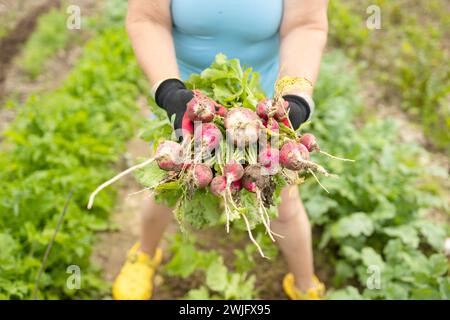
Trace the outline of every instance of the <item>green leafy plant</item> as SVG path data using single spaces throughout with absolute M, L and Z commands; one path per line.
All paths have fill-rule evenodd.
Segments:
M 43 15 L 38 18 L 36 30 L 32 34 L 26 43 L 22 51 L 21 55 L 17 61 L 17 64 L 32 80 L 42 73 L 49 58 L 54 57 L 59 51 L 65 48 L 72 42 L 79 40 L 79 30 L 69 30 L 66 26 L 67 15 L 64 9 L 51 9 L 49 12 Z
M 332 170 L 340 175 L 340 179 L 327 180 L 323 182 L 331 194 L 323 195 L 316 187 L 307 184 L 301 191 L 314 226 L 321 231 L 316 237 L 317 251 L 325 254 L 325 259 L 332 267 L 328 270 L 332 286 L 339 287 L 356 282 L 359 286 L 333 292 L 330 297 L 355 298 L 358 292 L 365 298 L 392 299 L 396 298 L 409 299 L 434 298 L 446 299 L 449 279 L 442 252 L 445 236 L 449 231 L 448 223 L 437 224 L 430 221 L 426 213 L 432 210 L 440 210 L 444 216 L 449 214 L 449 204 L 439 187 L 440 182 L 448 178 L 448 172 L 429 166 L 426 151 L 416 145 L 398 143 L 398 129 L 394 121 L 371 119 L 358 130 L 352 123 L 361 108 L 355 76 L 348 73 L 337 82 L 334 77 L 344 66 L 336 63 L 339 55 L 327 56 L 322 69 L 318 86 L 316 100 L 319 107 L 316 114 L 317 120 L 311 125 L 320 140 L 332 153 L 343 153 L 355 159 L 354 165 L 348 167 L 332 161 L 328 164 Z M 370 275 L 367 270 L 371 265 L 380 269 L 381 287 L 375 290 L 365 288 Z
M 95 232 L 110 230 L 114 226 L 106 219 L 114 204 L 114 191 L 106 192 L 100 197 L 95 211 L 88 213 L 86 209 L 87 199 L 86 195 L 101 181 L 113 173 L 112 165 L 118 162 L 128 139 L 132 136 L 136 124 L 137 96 L 143 92 L 141 85 L 143 77 L 139 70 L 122 26 L 111 26 L 106 30 L 98 30 L 96 36 L 87 44 L 82 56 L 61 87 L 52 92 L 31 96 L 24 104 L 9 103 L 18 110 L 17 115 L 4 134 L 0 155 L 0 299 L 30 299 L 45 249 L 51 238 L 60 212 L 69 191 L 74 188 L 74 194 L 62 226 L 55 241 L 39 286 L 38 297 L 49 299 L 80 298 L 94 298 L 103 296 L 109 287 L 99 276 L 99 269 L 91 264 L 90 257 L 95 239 Z M 69 265 L 77 265 L 81 271 L 81 290 L 69 289 L 65 283 L 70 275 L 66 270 Z M 55 22 L 60 22 L 60 13 L 52 12 Z M 39 41 L 39 47 L 47 42 L 39 37 L 31 41 Z M 53 23 L 44 27 L 54 27 Z
M 255 280 L 255 275 L 249 276 L 244 272 L 231 272 L 225 265 L 222 258 L 219 253 L 213 250 L 207 251 L 200 250 L 195 246 L 196 238 L 192 236 L 185 238 L 181 235 L 177 235 L 172 239 L 170 250 L 173 254 L 171 260 L 165 267 L 165 271 L 168 276 L 176 276 L 186 278 L 190 276 L 197 271 L 201 271 L 205 284 L 190 290 L 185 297 L 189 299 L 251 299 L 255 298 L 255 290 L 254 286 Z
M 346 51 L 350 56 L 363 65 L 367 78 L 373 79 L 385 102 L 400 106 L 421 123 L 426 136 L 433 145 L 447 152 L 450 138 L 450 69 L 449 64 L 450 52 L 444 41 L 449 37 L 450 18 L 443 13 L 448 11 L 448 4 L 442 0 L 432 0 L 425 3 L 417 0 L 387 1 L 383 0 L 373 1 L 355 1 L 338 0 L 330 2 L 329 18 L 330 22 L 330 42 Z M 366 26 L 365 22 L 369 15 L 364 14 L 368 5 L 378 5 L 380 9 L 382 26 L 379 30 L 369 30 Z

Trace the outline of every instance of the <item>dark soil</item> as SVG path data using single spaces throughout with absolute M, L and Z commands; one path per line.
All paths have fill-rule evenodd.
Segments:
M 35 29 L 38 17 L 54 7 L 58 7 L 60 4 L 60 0 L 48 0 L 48 1 L 32 10 L 25 15 L 8 34 L 0 40 L 0 96 L 3 96 L 4 83 L 7 70 L 13 58 L 19 53 L 22 46 Z
M 285 263 L 280 255 L 271 260 L 265 259 L 254 253 L 254 257 L 255 265 L 249 275 L 256 275 L 256 294 L 259 298 L 275 300 L 287 298 L 282 288 L 282 280 L 287 271 Z M 225 264 L 230 271 L 234 271 L 233 262 L 235 258 L 233 251 L 236 249 L 243 249 L 249 242 L 246 233 L 238 232 L 227 234 L 223 226 L 202 230 L 192 231 L 193 235 L 197 238 L 197 246 L 199 250 L 216 250 L 223 258 Z M 183 298 L 191 289 L 198 288 L 205 283 L 204 275 L 200 272 L 195 273 L 186 279 L 166 275 L 161 267 L 159 274 L 159 279 L 155 279 L 155 288 L 153 298 L 158 300 Z M 166 256 L 163 265 L 170 261 L 171 256 Z

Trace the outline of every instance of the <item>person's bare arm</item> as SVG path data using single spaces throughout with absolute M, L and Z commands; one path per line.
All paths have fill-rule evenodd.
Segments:
M 166 79 L 173 78 L 179 78 L 179 74 L 171 31 L 172 25 L 170 10 L 170 0 L 129 0 L 126 22 L 126 28 L 139 64 L 151 83 L 153 88 L 160 82 Z
M 320 66 L 321 57 L 327 41 L 328 26 L 327 13 L 328 0 L 284 0 L 284 14 L 282 23 L 280 29 L 280 78 L 284 76 L 297 77 L 303 77 L 315 84 Z M 313 90 L 310 88 L 302 90 L 305 93 L 311 95 Z M 298 93 L 294 89 L 291 93 Z

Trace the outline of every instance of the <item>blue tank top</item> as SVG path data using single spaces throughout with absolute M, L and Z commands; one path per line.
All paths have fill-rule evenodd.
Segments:
M 273 93 L 273 86 L 278 76 L 279 62 L 279 29 L 283 12 L 283 0 L 171 0 L 171 10 L 173 26 L 173 35 L 178 65 L 183 79 L 187 79 L 191 73 L 199 73 L 213 62 L 216 54 L 223 53 L 229 58 L 238 58 L 242 64 L 252 68 L 261 74 L 261 83 L 265 93 L 270 97 Z

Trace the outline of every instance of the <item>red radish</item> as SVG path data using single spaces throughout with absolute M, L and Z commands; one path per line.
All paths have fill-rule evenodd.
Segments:
M 232 182 L 230 185 L 230 189 L 232 193 L 237 192 L 238 192 L 242 189 L 242 185 L 241 180 L 239 180 Z
M 264 126 L 272 131 L 276 131 L 279 130 L 279 125 L 277 121 L 273 118 L 272 118 L 267 121 L 263 120 L 263 124 Z
M 269 111 L 272 106 L 272 100 L 270 99 L 264 99 L 257 104 L 256 108 L 256 112 L 258 116 L 262 119 L 267 120 L 268 118 Z
M 295 142 L 291 140 L 284 143 L 280 151 L 280 164 L 284 167 L 291 170 L 298 170 L 303 169 L 305 164 L 304 160 L 309 160 L 309 153 L 307 149 L 303 144 Z
M 274 175 L 272 174 L 278 173 L 277 172 L 279 168 L 279 150 L 276 148 L 270 147 L 266 147 L 268 148 L 264 148 L 259 152 L 258 157 L 258 163 L 262 165 L 267 170 L 264 174 Z
M 290 128 L 292 128 L 290 122 L 288 118 L 285 118 L 279 121 L 284 124 L 286 126 Z
M 187 112 L 185 112 L 182 119 L 182 127 L 183 133 L 182 131 L 183 136 L 190 134 L 192 135 L 194 132 L 194 127 L 193 123 L 189 118 L 187 114 Z
M 209 184 L 213 178 L 213 175 L 210 167 L 205 164 L 195 164 L 197 165 L 192 165 L 191 173 L 194 181 L 194 185 L 198 188 L 204 188 L 209 185 Z
M 353 162 L 355 160 L 344 158 L 338 157 L 330 154 L 324 151 L 322 151 L 317 143 L 316 139 L 314 135 L 310 133 L 305 133 L 300 137 L 299 142 L 307 148 L 309 152 L 317 151 L 318 152 L 333 159 L 339 160 L 342 161 L 349 161 Z
M 228 109 L 223 106 L 219 104 L 217 104 L 215 105 L 215 109 L 216 115 L 217 115 L 221 117 L 225 117 L 228 111 Z
M 248 177 L 244 177 L 242 180 L 242 184 L 244 188 L 250 192 L 251 192 L 255 193 L 257 189 L 256 183 L 249 178 Z
M 180 171 L 183 165 L 182 158 L 183 150 L 181 145 L 173 141 L 165 141 L 157 146 L 156 154 L 155 158 L 160 168 L 166 171 Z
M 274 100 L 269 99 L 265 99 L 261 101 L 260 101 L 256 107 L 256 112 L 258 116 L 262 119 L 266 120 L 269 119 L 269 115 L 275 117 L 275 119 L 281 121 L 281 120 L 286 118 L 289 104 L 288 101 L 286 101 L 282 99 L 278 100 L 276 104 L 274 106 L 273 101 Z
M 195 139 L 196 143 L 200 144 L 202 148 L 204 148 L 209 151 L 216 149 L 219 145 L 221 141 L 222 137 L 222 133 L 216 125 L 212 123 L 203 123 L 200 125 L 196 126 L 195 131 Z
M 314 135 L 309 133 L 304 133 L 300 138 L 299 142 L 305 146 L 308 150 L 309 152 L 316 151 L 320 151 L 320 149 L 316 141 L 316 139 Z
M 275 107 L 276 107 L 276 110 L 273 117 L 279 121 L 283 121 L 282 120 L 287 118 L 288 112 L 287 114 L 289 105 L 288 101 L 286 101 L 282 99 L 280 99 L 277 103 Z
M 263 175 L 273 175 L 277 174 L 280 169 L 280 168 L 279 164 L 272 163 L 272 164 L 267 165 L 262 168 Z
M 244 177 L 243 175 L 242 182 L 243 186 L 249 191 L 256 192 L 257 188 L 262 189 L 268 186 L 270 179 L 268 175 L 263 174 L 264 170 L 262 166 L 258 164 L 254 165 L 250 165 L 245 168 Z
M 238 161 L 234 160 L 230 160 L 224 167 L 224 173 L 226 178 L 230 183 L 241 179 L 244 174 L 244 169 L 242 165 Z
M 226 179 L 224 176 L 217 176 L 213 178 L 210 184 L 210 190 L 212 194 L 216 196 L 220 196 L 225 194 L 227 184 Z
M 236 144 L 245 143 L 251 144 L 257 142 L 260 126 L 260 121 L 256 113 L 249 109 L 241 107 L 236 107 L 229 110 L 226 117 L 224 121 L 228 136 L 232 139 L 232 142 Z
M 278 163 L 279 161 L 279 151 L 278 149 L 273 147 L 268 146 L 262 149 L 261 149 L 258 155 L 258 163 L 264 166 L 270 165 L 272 163 Z
M 185 162 L 183 166 L 183 168 L 187 170 L 188 169 L 193 165 L 191 160 L 190 159 L 186 161 Z
M 209 122 L 213 120 L 215 113 L 215 102 L 197 90 L 193 90 L 194 96 L 187 104 L 187 109 L 186 113 L 187 113 L 190 120 L 193 121 Z
M 297 171 L 300 170 L 306 170 L 312 174 L 317 180 L 320 183 L 316 176 L 315 177 L 314 172 L 320 173 L 326 176 L 332 176 L 328 171 L 321 166 L 309 160 L 309 151 L 303 144 L 292 141 L 287 141 L 282 147 L 280 153 L 280 164 L 284 167 L 288 169 Z

